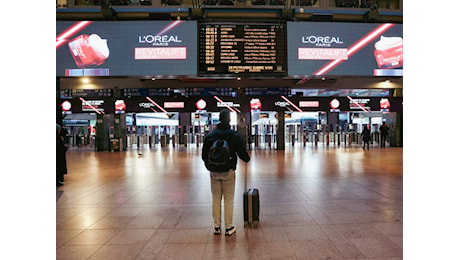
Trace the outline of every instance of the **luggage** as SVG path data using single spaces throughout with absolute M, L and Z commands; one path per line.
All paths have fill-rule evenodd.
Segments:
M 253 226 L 251 227 L 257 228 L 258 227 L 259 219 L 259 190 L 256 188 L 249 188 L 248 190 L 244 192 L 243 198 L 244 202 L 244 226 L 245 228 L 249 227 Z
M 259 198 L 259 190 L 256 188 L 251 188 L 247 189 L 247 165 L 246 163 L 245 170 L 245 191 L 243 195 L 244 226 L 245 228 L 252 227 L 256 228 L 258 227 L 259 219 L 260 203 Z

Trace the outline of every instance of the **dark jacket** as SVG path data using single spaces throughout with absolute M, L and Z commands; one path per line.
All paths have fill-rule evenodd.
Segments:
M 381 135 L 386 136 L 388 135 L 388 126 L 384 125 L 381 125 L 379 129 L 381 134 Z
M 64 174 L 67 174 L 66 155 L 67 148 L 64 144 L 64 142 L 60 134 L 56 133 L 56 180 L 62 182 L 64 179 Z
M 363 130 L 361 134 L 363 138 L 363 141 L 366 142 L 370 141 L 371 137 L 370 134 L 370 130 L 367 128 L 363 129 Z
M 241 135 L 237 132 L 233 130 L 231 130 L 229 125 L 218 124 L 216 129 L 206 136 L 203 144 L 202 153 L 202 159 L 208 169 L 208 154 L 211 147 L 214 141 L 218 139 L 224 139 L 228 141 L 230 146 L 230 150 L 231 158 L 230 162 L 231 164 L 230 168 L 236 170 L 237 160 L 237 156 L 244 161 L 247 162 L 250 160 L 250 157 L 246 150 L 245 144 L 243 139 Z

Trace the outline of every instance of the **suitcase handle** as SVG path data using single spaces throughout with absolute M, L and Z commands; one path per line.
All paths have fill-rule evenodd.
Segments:
M 244 180 L 244 191 L 248 190 L 247 189 L 247 175 L 248 173 L 247 166 L 248 168 L 247 163 L 245 163 L 244 170 L 244 177 L 245 175 Z

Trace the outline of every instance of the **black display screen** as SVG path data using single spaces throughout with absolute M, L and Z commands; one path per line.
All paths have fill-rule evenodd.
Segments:
M 285 25 L 274 24 L 205 24 L 199 26 L 199 70 L 198 74 L 202 76 L 211 75 L 237 75 L 260 76 L 284 76 L 287 72 L 286 63 L 286 32 Z

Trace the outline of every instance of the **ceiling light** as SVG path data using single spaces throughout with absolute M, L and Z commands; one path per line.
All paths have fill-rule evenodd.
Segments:
M 85 77 L 81 79 L 81 82 L 85 84 L 90 83 L 90 80 L 87 78 Z

